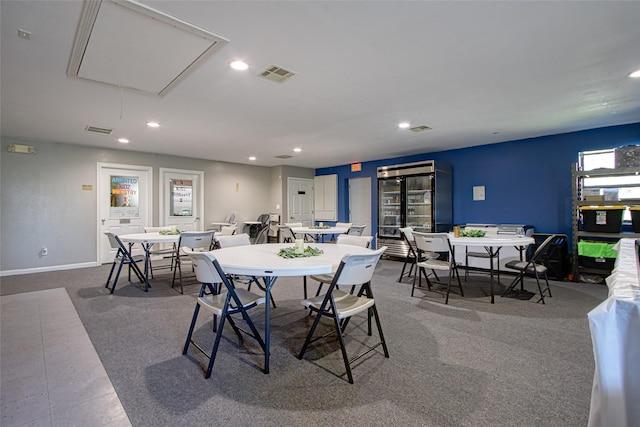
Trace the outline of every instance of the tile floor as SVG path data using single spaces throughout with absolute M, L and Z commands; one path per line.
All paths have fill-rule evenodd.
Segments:
M 22 426 L 131 426 L 130 422 L 77 313 L 65 289 L 59 288 L 6 296 L 1 297 L 0 401 L 1 405 L 0 423 L 3 427 Z

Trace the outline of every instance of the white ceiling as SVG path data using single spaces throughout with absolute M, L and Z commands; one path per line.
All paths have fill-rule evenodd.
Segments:
M 257 165 L 272 166 L 282 164 L 316 168 L 507 141 L 640 121 L 640 79 L 629 79 L 625 75 L 640 68 L 640 1 L 512 1 L 508 2 L 364 1 L 339 2 L 317 1 L 145 1 L 141 3 L 230 40 L 161 98 L 69 76 L 66 72 L 82 7 L 81 1 L 0 1 L 1 28 L 1 135 L 28 141 L 51 141 L 244 163 L 254 154 Z M 257 75 L 273 63 L 297 74 L 283 84 L 265 80 Z M 229 61 L 240 57 L 250 62 L 250 69 L 242 73 L 228 68 Z M 397 123 L 406 120 L 413 126 L 428 125 L 434 129 L 419 133 L 398 129 Z M 87 125 L 114 129 L 112 136 L 86 132 Z M 159 129 L 150 129 L 144 125 L 149 119 L 162 123 Z M 18 29 L 31 32 L 31 40 L 18 37 Z M 132 140 L 127 146 L 116 142 L 118 136 Z M 294 156 L 286 161 L 275 157 L 283 154 Z M 302 147 L 302 153 L 292 153 L 293 147 Z

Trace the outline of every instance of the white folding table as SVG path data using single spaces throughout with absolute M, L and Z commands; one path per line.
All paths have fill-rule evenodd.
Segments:
M 265 373 L 269 373 L 270 329 L 270 297 L 271 290 L 279 276 L 301 276 L 325 274 L 330 274 L 339 264 L 342 258 L 347 254 L 363 254 L 371 252 L 371 249 L 350 245 L 311 243 L 311 247 L 321 249 L 324 253 L 317 256 L 294 258 L 284 258 L 278 255 L 279 249 L 292 247 L 292 244 L 275 243 L 244 246 L 240 246 L 217 249 L 212 252 L 222 267 L 226 274 L 242 275 L 260 277 L 264 278 L 265 284 L 265 337 L 266 348 L 265 353 Z

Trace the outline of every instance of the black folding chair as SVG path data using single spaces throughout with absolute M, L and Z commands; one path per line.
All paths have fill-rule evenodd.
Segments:
M 545 254 L 555 239 L 563 238 L 554 234 L 550 234 L 544 241 L 535 251 L 528 261 L 518 261 L 516 260 L 505 263 L 505 267 L 520 271 L 517 276 L 505 290 L 502 295 L 503 297 L 514 289 L 517 284 L 520 283 L 520 289 L 524 290 L 524 278 L 527 274 L 535 276 L 540 296 L 537 302 L 541 302 L 545 305 L 544 297 L 547 292 L 548 297 L 552 297 L 547 274 L 547 267 L 541 262 Z M 546 288 L 542 289 L 540 281 L 540 275 L 544 278 L 546 284 Z

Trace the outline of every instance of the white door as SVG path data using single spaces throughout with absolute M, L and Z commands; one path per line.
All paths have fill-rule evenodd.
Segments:
M 151 207 L 152 203 L 152 168 L 142 166 L 98 163 L 98 178 L 97 182 L 98 210 L 98 259 L 99 263 L 111 263 L 116 251 L 112 249 L 104 232 L 109 231 L 118 235 L 132 233 L 144 232 L 144 226 L 151 225 L 152 219 Z
M 175 225 L 179 230 L 186 231 L 197 231 L 204 230 L 204 226 L 202 222 L 204 206 L 203 200 L 204 196 L 204 171 L 199 171 L 181 170 L 164 168 L 160 168 L 159 188 L 160 200 L 160 211 L 159 226 L 170 226 Z
M 374 235 L 371 226 L 371 178 L 354 178 L 349 180 L 349 216 L 348 221 L 356 225 L 366 225 L 362 235 Z
M 313 179 L 295 178 L 288 178 L 288 213 L 287 218 L 283 221 L 284 223 L 297 222 L 301 222 L 305 226 L 309 226 L 313 225 L 313 203 L 314 199 L 313 184 Z

